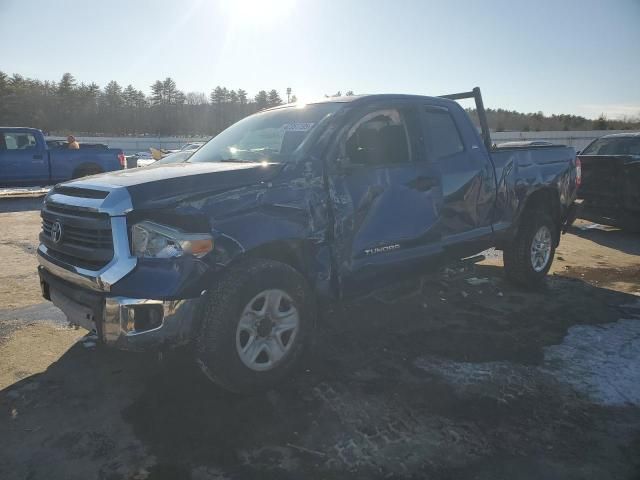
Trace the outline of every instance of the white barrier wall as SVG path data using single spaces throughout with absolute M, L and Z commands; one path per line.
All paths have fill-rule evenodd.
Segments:
M 578 150 L 582 150 L 593 140 L 601 136 L 622 131 L 606 130 L 608 131 L 557 131 L 535 132 L 492 132 L 492 138 L 495 144 L 511 141 L 534 140 L 542 140 L 572 146 Z M 147 150 L 151 147 L 162 149 L 177 149 L 186 143 L 200 141 L 207 141 L 208 137 L 148 137 L 77 137 L 79 142 L 94 143 L 104 143 L 113 148 L 120 148 L 128 155 Z M 63 137 L 47 137 L 53 139 L 63 139 Z

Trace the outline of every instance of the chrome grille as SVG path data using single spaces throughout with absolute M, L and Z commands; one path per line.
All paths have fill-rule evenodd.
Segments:
M 107 264 L 113 257 L 113 243 L 110 218 L 108 214 L 96 212 L 58 203 L 46 202 L 41 212 L 42 222 L 42 231 L 40 235 L 40 241 L 47 247 L 49 255 L 65 263 L 92 270 L 98 270 Z M 58 242 L 54 241 L 52 230 L 55 223 L 59 223 L 62 233 Z

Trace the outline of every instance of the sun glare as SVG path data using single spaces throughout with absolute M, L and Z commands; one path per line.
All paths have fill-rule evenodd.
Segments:
M 245 25 L 254 27 L 259 26 L 268 27 L 287 17 L 295 5 L 296 0 L 220 0 L 221 9 L 224 13 L 235 26 Z

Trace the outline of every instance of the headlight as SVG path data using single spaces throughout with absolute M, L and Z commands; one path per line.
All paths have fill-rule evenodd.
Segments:
M 132 226 L 132 246 L 133 254 L 140 257 L 165 258 L 169 258 L 181 256 L 185 254 L 190 254 L 200 258 L 210 252 L 213 248 L 213 240 L 211 236 L 207 234 L 193 233 L 186 233 L 174 228 L 148 221 L 143 221 Z

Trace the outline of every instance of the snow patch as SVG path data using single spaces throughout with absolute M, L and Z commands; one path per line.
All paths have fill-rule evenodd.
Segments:
M 577 325 L 571 328 L 561 344 L 545 348 L 545 360 L 541 370 L 549 373 L 561 382 L 571 385 L 574 389 L 588 396 L 596 403 L 609 406 L 640 405 L 640 320 L 623 319 L 614 323 L 594 326 Z
M 522 396 L 532 396 L 543 391 L 550 384 L 567 386 L 585 396 L 595 403 L 606 406 L 640 405 L 640 319 L 621 319 L 614 323 L 597 325 L 579 325 L 571 327 L 561 344 L 545 347 L 543 364 L 539 366 L 528 366 L 506 362 L 457 362 L 439 357 L 420 357 L 413 362 L 417 367 L 441 378 L 462 394 L 494 398 L 503 403 Z

